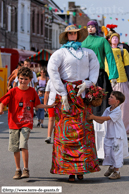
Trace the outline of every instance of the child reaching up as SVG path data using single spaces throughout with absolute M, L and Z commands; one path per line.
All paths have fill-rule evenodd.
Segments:
M 49 105 L 45 105 L 41 104 L 38 96 L 34 88 L 28 86 L 29 83 L 33 77 L 33 74 L 31 70 L 27 67 L 22 67 L 18 72 L 17 77 L 18 75 L 19 86 L 9 90 L 9 92 L 3 96 L 0 100 L 0 114 L 4 114 L 3 109 L 8 103 L 8 115 L 9 135 L 9 151 L 14 152 L 14 156 L 16 167 L 16 171 L 14 177 L 13 176 L 14 179 L 27 178 L 29 177 L 28 160 L 28 141 L 30 132 L 33 127 L 33 107 L 38 108 L 50 108 L 54 107 L 55 104 Z M 22 151 L 23 164 L 24 164 L 23 172 L 21 172 L 20 163 L 20 151 Z
M 106 135 L 104 141 L 104 147 L 105 157 L 103 163 L 103 165 L 108 165 L 109 167 L 107 171 L 105 172 L 104 176 L 109 177 L 109 179 L 118 179 L 120 178 L 120 174 L 119 169 L 120 168 L 123 166 L 123 158 L 128 156 L 128 146 L 127 139 L 126 130 L 123 123 L 121 116 L 121 110 L 119 105 L 123 103 L 125 99 L 125 97 L 121 92 L 117 91 L 113 91 L 110 96 L 108 100 L 110 107 L 106 108 L 102 116 L 96 116 L 92 114 L 88 116 L 89 121 L 90 120 L 92 119 L 101 124 L 105 121 L 107 121 L 107 130 Z

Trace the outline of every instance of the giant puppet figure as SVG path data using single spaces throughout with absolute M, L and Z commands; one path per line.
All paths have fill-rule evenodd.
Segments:
M 61 48 L 53 53 L 48 63 L 48 73 L 52 82 L 57 93 L 56 99 L 55 116 L 54 142 L 53 146 L 52 161 L 52 166 L 50 172 L 57 174 L 69 174 L 69 181 L 75 181 L 75 174 L 79 180 L 83 179 L 83 174 L 93 172 L 100 171 L 97 158 L 95 146 L 95 141 L 93 125 L 92 121 L 88 122 L 87 119 L 87 115 L 92 112 L 90 104 L 88 107 L 85 103 L 85 94 L 86 88 L 89 88 L 92 84 L 97 82 L 99 71 L 99 63 L 97 58 L 95 54 L 91 49 L 81 48 L 81 42 L 86 38 L 87 34 L 86 29 L 78 29 L 75 25 L 71 25 L 66 28 L 64 32 L 60 34 L 59 39 L 60 44 L 64 44 Z
M 89 48 L 87 49 L 92 49 L 95 53 L 98 59 L 99 63 L 99 76 L 96 84 L 105 89 L 106 92 L 108 92 L 106 100 L 104 101 L 103 102 L 101 106 L 93 108 L 93 113 L 96 115 L 101 116 L 105 109 L 109 106 L 108 103 L 108 97 L 109 97 L 112 90 L 111 84 L 110 81 L 111 80 L 113 85 L 117 84 L 116 83 L 116 78 L 118 78 L 118 73 L 115 61 L 111 47 L 107 40 L 103 37 L 98 36 L 98 25 L 96 21 L 90 21 L 87 23 L 88 31 L 88 36 L 82 43 L 82 47 Z M 104 138 L 106 131 L 106 123 L 102 124 L 96 123 L 94 120 L 94 125 L 96 137 L 96 146 L 97 150 L 98 158 L 104 158 L 104 146 L 103 148 L 104 142 Z M 105 66 L 104 64 L 105 60 L 105 56 L 106 58 L 108 63 L 109 71 L 109 79 L 107 74 L 105 71 Z
M 118 71 L 119 76 L 117 80 L 117 84 L 113 87 L 113 90 L 117 91 L 121 91 L 125 96 L 125 100 L 124 103 L 121 104 L 122 117 L 126 130 L 126 131 L 129 135 L 129 118 L 128 114 L 129 106 L 129 54 L 127 50 L 126 49 L 122 49 L 118 48 L 117 47 L 120 41 L 120 37 L 118 33 L 115 33 L 111 35 L 110 40 L 112 48 L 112 49 L 116 63 Z M 109 75 L 109 71 L 108 66 L 106 61 L 105 65 L 105 69 Z

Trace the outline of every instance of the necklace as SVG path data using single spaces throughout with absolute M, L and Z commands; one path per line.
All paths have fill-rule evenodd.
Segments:
M 81 60 L 83 58 L 84 54 L 84 52 L 82 48 L 81 47 L 82 54 L 81 58 L 76 57 L 69 49 L 68 47 L 67 49 L 76 59 Z

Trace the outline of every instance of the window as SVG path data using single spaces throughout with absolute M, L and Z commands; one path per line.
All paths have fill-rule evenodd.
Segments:
M 43 21 L 44 17 L 43 16 L 45 15 L 41 14 L 41 35 L 43 35 L 43 27 L 44 29 L 43 24 L 44 26 Z
M 15 6 L 15 30 L 13 31 L 17 32 L 17 8 Z
M 25 5 L 21 4 L 21 31 L 24 32 L 24 6 Z
M 52 40 L 52 28 L 50 26 L 49 33 L 49 40 Z
M 37 34 L 39 34 L 39 13 L 37 13 Z
M 7 29 L 9 31 L 11 31 L 11 6 L 8 6 L 7 8 L 8 12 L 7 10 L 8 15 L 7 18 L 8 18 Z
M 29 9 L 30 9 L 28 6 L 27 19 L 27 33 L 30 33 L 30 13 L 29 15 L 30 11 Z
M 32 13 L 32 33 L 35 33 L 35 10 L 33 10 Z
M 12 5 L 11 7 L 11 29 L 12 33 L 14 30 L 13 26 L 14 28 L 14 11 L 15 9 Z
M 48 38 L 48 26 L 45 26 L 45 37 Z
M 4 8 L 3 1 L 1 1 L 1 26 L 3 29 L 3 24 L 4 12 Z

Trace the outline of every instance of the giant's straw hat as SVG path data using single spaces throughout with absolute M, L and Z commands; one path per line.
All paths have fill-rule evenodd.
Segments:
M 59 42 L 60 44 L 64 44 L 68 42 L 67 33 L 70 32 L 78 32 L 78 36 L 77 41 L 80 42 L 84 41 L 86 38 L 88 34 L 87 30 L 84 28 L 79 29 L 74 25 L 70 25 L 66 27 L 64 32 L 62 32 L 59 36 Z

